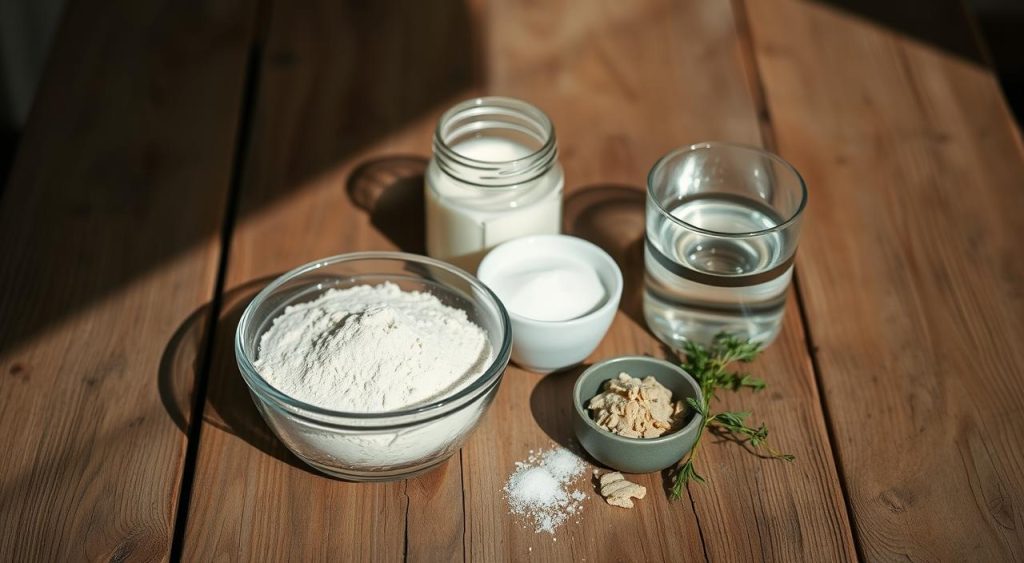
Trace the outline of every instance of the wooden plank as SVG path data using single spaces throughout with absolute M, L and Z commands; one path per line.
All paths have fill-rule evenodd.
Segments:
M 1018 345 L 1024 334 L 1024 260 L 1020 259 L 1018 226 L 1024 210 L 1024 157 L 1007 108 L 991 70 L 956 52 L 822 3 L 747 2 L 756 52 L 780 152 L 804 172 L 813 192 L 798 264 L 801 288 L 841 468 L 852 504 L 856 536 L 863 554 L 870 559 L 1019 560 L 1024 557 L 1024 451 L 1013 421 L 1024 405 L 1024 350 Z
M 648 169 L 659 156 L 678 145 L 712 139 L 759 144 L 760 132 L 756 105 L 749 90 L 733 13 L 728 3 L 634 2 L 584 5 L 569 1 L 534 6 L 512 1 L 494 3 L 489 14 L 488 65 L 492 90 L 532 100 L 554 117 L 567 178 L 566 230 L 604 245 L 621 264 L 627 283 L 622 309 L 605 340 L 589 361 L 626 354 L 665 354 L 646 329 L 639 306 L 642 283 L 643 183 Z M 783 335 L 755 366 L 772 384 L 767 393 L 726 401 L 725 406 L 747 405 L 769 422 L 779 446 L 799 456 L 796 465 L 765 462 L 733 446 L 708 444 L 703 468 L 711 484 L 691 487 L 692 499 L 673 503 L 666 499 L 661 475 L 637 476 L 650 494 L 631 512 L 607 506 L 596 496 L 589 499 L 579 522 L 566 523 L 552 538 L 511 521 L 500 490 L 515 464 L 530 452 L 571 438 L 571 387 L 579 370 L 543 377 L 511 367 L 490 414 L 463 450 L 468 527 L 467 558 L 473 560 L 517 560 L 529 557 L 557 560 L 740 560 L 765 559 L 817 561 L 854 558 L 853 543 L 819 405 L 798 310 L 791 300 Z
M 641 267 L 638 242 L 643 233 L 641 181 L 657 156 L 683 143 L 712 138 L 756 143 L 760 137 L 757 111 L 747 87 L 740 46 L 729 4 L 680 5 L 654 1 L 600 6 L 498 2 L 471 13 L 419 13 L 415 5 L 356 9 L 330 2 L 275 6 L 261 82 L 254 141 L 241 198 L 241 217 L 232 241 L 227 286 L 233 287 L 319 257 L 352 250 L 395 248 L 422 251 L 422 204 L 416 198 L 425 157 L 436 117 L 449 104 L 481 90 L 531 99 L 555 119 L 568 178 L 567 213 L 571 230 L 607 246 L 623 263 L 629 285 L 623 309 L 595 359 L 620 354 L 665 353 L 644 327 L 638 311 Z M 226 554 L 308 558 L 350 553 L 352 557 L 450 559 L 460 553 L 472 560 L 517 559 L 529 556 L 568 558 L 771 558 L 840 559 L 852 557 L 852 542 L 795 303 L 782 338 L 758 365 L 773 380 L 772 392 L 743 401 L 776 423 L 777 440 L 802 458 L 795 466 L 767 463 L 732 448 L 709 446 L 706 471 L 715 484 L 695 492 L 694 502 L 668 503 L 657 474 L 640 478 L 653 492 L 635 512 L 618 511 L 591 497 L 579 523 L 567 523 L 554 538 L 536 535 L 512 519 L 500 491 L 510 471 L 528 452 L 568 438 L 570 373 L 543 378 L 511 367 L 491 411 L 461 453 L 439 472 L 403 483 L 364 486 L 315 476 L 269 440 L 241 386 L 229 339 L 243 302 L 225 309 L 202 433 L 185 548 L 186 559 Z M 460 49 L 473 47 L 479 59 L 460 58 Z M 602 206 L 606 197 L 623 198 L 624 206 Z M 353 30 L 354 37 L 341 42 L 338 30 Z M 473 35 L 466 37 L 468 21 L 476 21 Z M 467 75 L 473 63 L 486 71 Z M 731 494 L 734 485 L 750 493 Z
M 180 3 L 143 0 L 103 3 L 84 0 L 69 3 L 0 210 L 0 429 L 0 559 L 15 561 L 166 559 L 170 550 L 185 449 L 193 371 L 177 361 L 179 353 L 195 356 L 203 341 L 204 311 L 188 316 L 212 298 L 218 266 L 220 232 L 231 173 L 246 59 L 252 34 L 253 5 L 234 2 Z
M 219 325 L 184 546 L 184 558 L 204 560 L 216 555 L 244 559 L 313 559 L 398 560 L 406 551 L 411 559 L 442 560 L 461 556 L 463 525 L 460 457 L 456 456 L 436 472 L 413 480 L 380 484 L 349 483 L 320 476 L 285 451 L 260 420 L 236 369 L 231 338 L 253 281 L 320 257 L 356 250 L 401 248 L 422 252 L 422 196 L 422 176 L 426 161 L 417 155 L 429 154 L 432 129 L 441 110 L 468 94 L 472 78 L 470 15 L 461 2 L 424 3 L 413 0 L 384 3 L 307 0 L 275 3 L 270 16 L 252 138 L 240 199 L 239 219 L 232 239 L 226 287 L 233 288 Z M 417 208 L 411 219 L 405 214 L 409 200 Z

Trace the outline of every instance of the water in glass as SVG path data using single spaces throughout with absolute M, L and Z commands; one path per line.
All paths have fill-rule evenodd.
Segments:
M 665 213 L 647 209 L 647 245 L 645 252 L 644 314 L 649 327 L 666 343 L 678 347 L 687 340 L 708 344 L 716 334 L 723 331 L 741 335 L 767 344 L 779 333 L 783 316 L 786 290 L 792 275 L 791 257 L 786 256 L 784 231 L 769 232 L 756 236 L 730 236 L 701 231 L 738 235 L 769 230 L 783 222 L 778 213 L 761 201 L 735 195 L 707 193 L 681 199 Z

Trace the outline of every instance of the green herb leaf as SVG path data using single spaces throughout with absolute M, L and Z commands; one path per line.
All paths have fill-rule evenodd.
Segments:
M 766 383 L 762 379 L 754 377 L 749 374 L 743 374 L 743 375 L 740 381 L 740 386 L 750 388 L 756 392 L 762 390 L 766 387 Z
M 683 490 L 690 481 L 701 483 L 705 482 L 704 477 L 697 473 L 691 459 L 687 459 L 680 467 L 675 476 L 672 492 L 672 499 L 680 499 Z
M 687 404 L 696 411 L 696 413 L 702 416 L 706 415 L 705 407 L 696 400 L 698 399 L 691 397 L 687 397 L 686 400 Z
M 710 414 L 710 406 L 717 390 L 737 391 L 745 387 L 756 392 L 767 387 L 764 381 L 747 373 L 729 371 L 728 367 L 735 362 L 748 363 L 754 361 L 761 351 L 761 344 L 723 332 L 715 336 L 710 347 L 705 347 L 694 342 L 686 342 L 683 347 L 686 358 L 680 365 L 698 381 L 703 394 L 703 401 L 687 398 L 687 404 L 703 417 L 696 440 L 688 455 L 678 463 L 675 470 L 671 495 L 674 500 L 680 498 L 682 491 L 690 482 L 705 483 L 705 478 L 697 472 L 695 465 L 704 432 L 709 425 L 739 441 L 744 441 L 756 448 L 762 448 L 773 458 L 792 462 L 796 456 L 779 452 L 767 444 L 768 428 L 762 423 L 756 428 L 747 424 L 746 420 L 751 416 L 750 412 L 732 412 L 726 411 Z
M 751 413 L 747 412 L 721 412 L 714 416 L 715 421 L 718 421 L 728 426 L 735 427 L 742 427 L 746 418 L 750 416 Z

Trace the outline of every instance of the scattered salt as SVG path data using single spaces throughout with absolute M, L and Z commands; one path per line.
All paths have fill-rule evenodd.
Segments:
M 509 482 L 508 490 L 514 502 L 524 505 L 534 505 L 546 508 L 564 502 L 568 497 L 562 489 L 561 484 L 545 467 L 535 467 L 527 469 L 522 469 L 513 474 Z
M 543 467 L 549 471 L 554 478 L 560 481 L 565 481 L 573 478 L 581 474 L 584 468 L 582 460 L 572 452 L 566 449 L 558 448 L 545 453 L 542 462 Z
M 576 455 L 564 448 L 556 448 L 546 452 L 531 452 L 526 461 L 516 463 L 516 469 L 506 482 L 504 491 L 512 513 L 529 521 L 537 533 L 546 532 L 551 533 L 570 516 L 578 513 L 587 494 L 578 489 L 570 490 L 570 486 L 586 470 L 586 464 Z

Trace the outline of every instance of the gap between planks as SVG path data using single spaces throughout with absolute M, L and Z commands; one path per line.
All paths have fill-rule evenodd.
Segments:
M 821 391 L 822 379 L 818 358 L 818 349 L 813 340 L 809 318 L 807 314 L 805 300 L 801 288 L 799 270 L 794 264 L 792 282 L 797 303 L 796 303 L 804 330 L 805 346 L 810 359 L 814 385 L 813 391 L 816 396 L 823 415 L 831 461 L 837 472 L 840 487 L 850 531 L 853 536 L 850 540 L 854 547 L 857 559 L 864 562 L 864 556 L 854 518 L 847 478 L 839 461 L 832 416 L 827 399 Z M 770 109 L 767 103 L 766 94 L 754 48 L 753 34 L 748 17 L 747 0 L 731 0 L 739 45 L 742 64 L 746 72 L 748 85 L 758 118 L 762 144 L 766 149 L 774 152 L 777 147 Z
M 230 251 L 230 246 L 249 146 L 251 123 L 258 94 L 259 74 L 262 61 L 262 35 L 258 34 L 250 56 L 242 118 L 239 128 L 239 137 L 223 232 L 221 253 L 212 312 L 211 331 L 207 338 L 207 348 L 203 351 L 201 371 L 197 376 L 197 404 L 193 409 L 181 494 L 182 502 L 179 506 L 172 550 L 172 560 L 180 558 L 183 550 L 185 527 L 188 517 L 188 505 L 192 492 L 192 481 L 195 469 L 206 391 L 213 359 L 212 340 L 219 317 Z M 740 25 L 746 23 L 744 7 L 734 2 L 732 11 L 740 42 L 741 57 L 750 57 L 741 61 L 748 74 L 755 107 L 758 113 L 759 128 L 763 141 L 770 147 L 770 120 L 763 99 L 763 92 L 758 91 L 760 81 L 750 42 L 749 31 Z M 465 493 L 467 478 L 463 454 L 460 450 L 460 466 L 463 506 L 463 559 L 469 558 L 469 514 Z M 409 497 L 407 480 L 404 492 L 406 503 L 404 529 L 404 555 L 408 558 L 409 540 Z M 709 556 L 704 540 L 704 533 L 694 507 L 693 512 L 706 561 Z M 827 438 L 829 442 L 829 453 L 834 455 L 831 430 L 826 416 Z M 822 398 L 817 381 L 818 373 L 814 372 L 815 392 L 821 405 Z M 804 316 L 802 299 L 798 299 L 801 320 Z M 843 488 L 844 501 L 848 512 L 850 508 Z M 805 329 L 805 336 L 810 349 L 809 334 Z M 809 355 L 814 363 L 812 347 Z M 262 8 L 270 0 L 260 3 Z M 263 31 L 266 26 L 261 25 L 259 29 Z M 691 496 L 691 506 L 695 502 Z
M 206 400 L 209 376 L 212 367 L 214 346 L 222 307 L 232 234 L 236 222 L 242 183 L 249 150 L 253 121 L 258 95 L 259 81 L 268 27 L 271 0 L 257 0 L 256 31 L 249 48 L 243 85 L 241 106 L 235 139 L 235 151 L 220 237 L 220 248 L 217 271 L 210 308 L 210 317 L 207 322 L 202 347 L 199 352 L 200 366 L 193 386 L 195 390 L 187 430 L 187 441 L 185 459 L 183 464 L 169 558 L 171 562 L 181 561 L 193 486 L 193 482 Z

